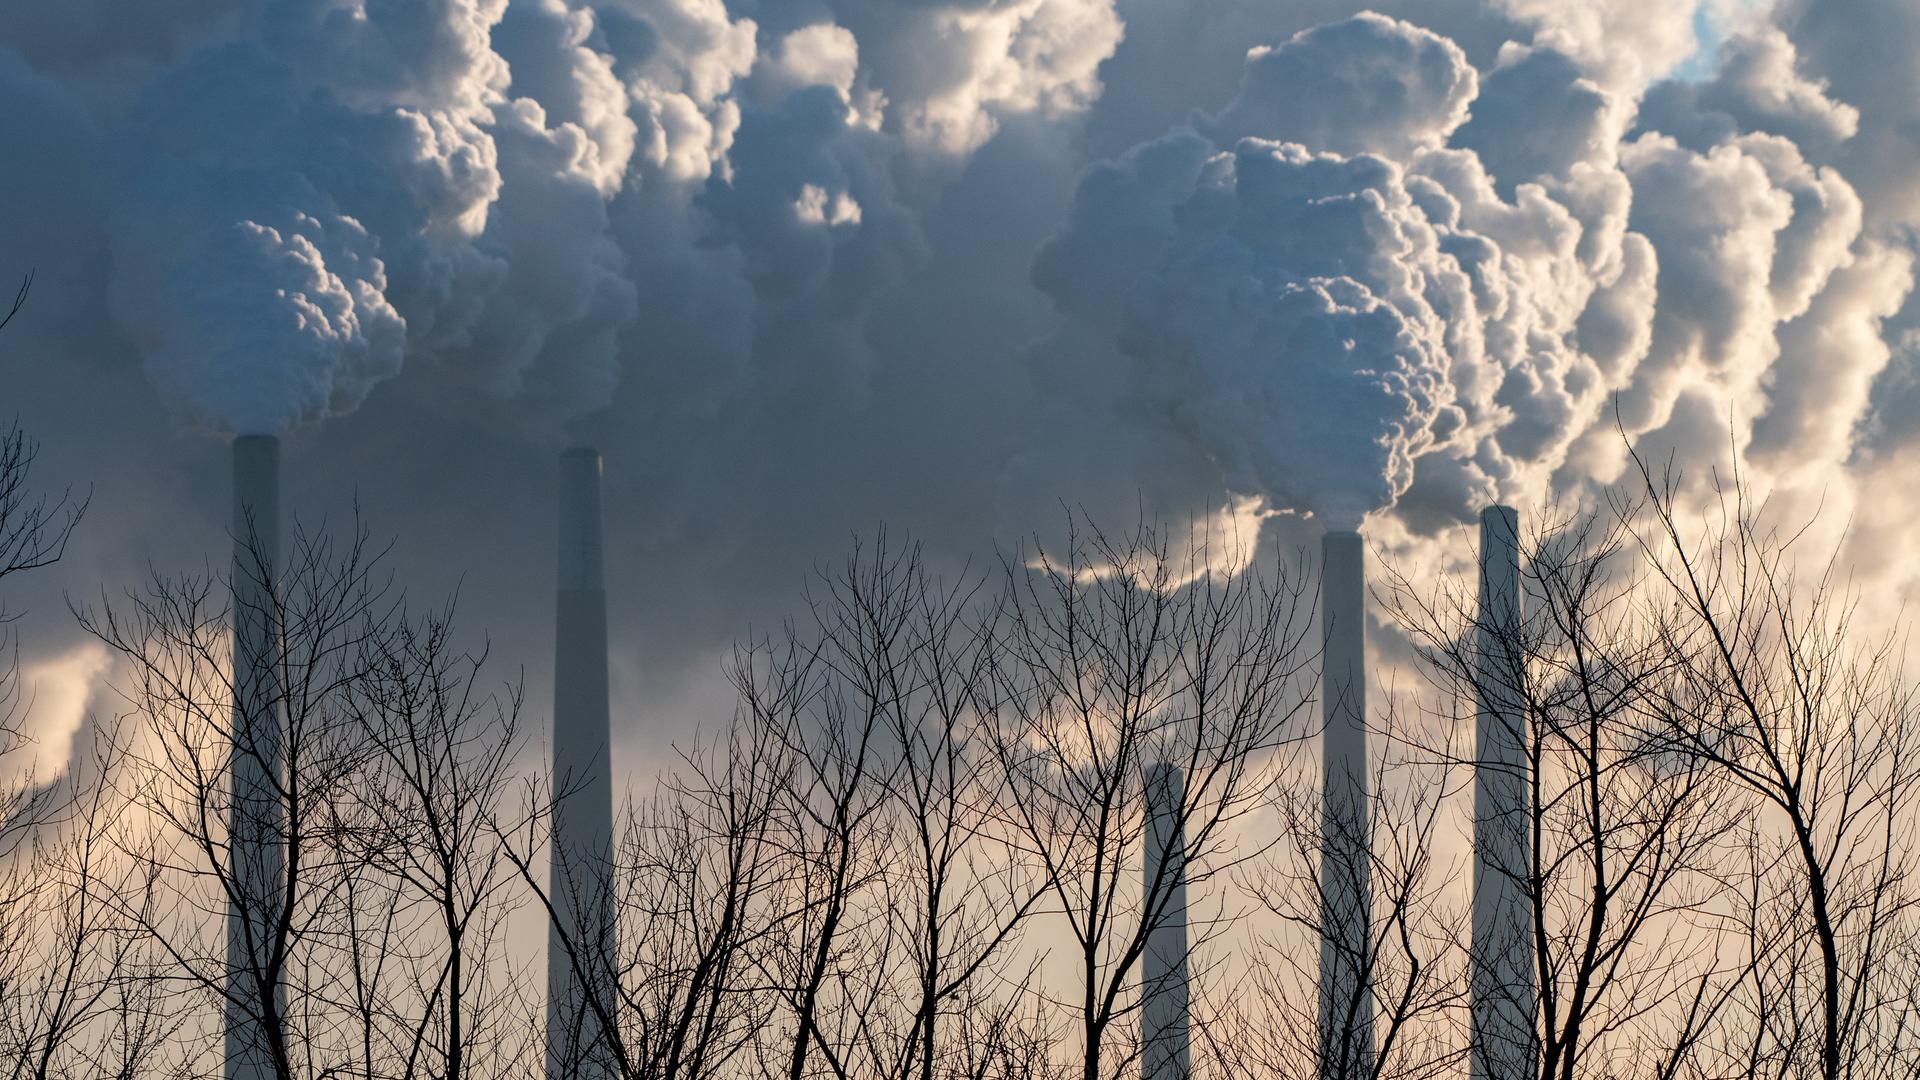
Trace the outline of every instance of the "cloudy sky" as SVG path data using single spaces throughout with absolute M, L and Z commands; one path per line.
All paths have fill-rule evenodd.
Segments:
M 1359 521 L 1381 557 L 1435 570 L 1459 563 L 1467 524 L 1485 503 L 1590 498 L 1621 476 L 1626 442 L 1682 463 L 1696 491 L 1736 464 L 1786 519 L 1822 512 L 1817 542 L 1840 544 L 1873 603 L 1892 609 L 1920 583 L 1920 549 L 1907 542 L 1920 456 L 1920 69 L 1920 8 L 1904 0 L 1404 0 L 686 0 L 70 0 L 9 11 L 0 40 L 0 279 L 36 272 L 30 306 L 0 337 L 0 405 L 43 443 L 39 480 L 92 491 L 92 509 L 66 561 L 11 594 L 49 735 L 71 730 L 107 672 L 74 628 L 65 604 L 224 559 L 228 435 L 283 433 L 290 507 L 337 524 L 357 505 L 416 597 L 461 588 L 463 621 L 544 702 L 550 649 L 555 451 L 589 441 L 605 452 L 616 740 L 636 756 L 727 715 L 720 661 L 730 643 L 795 611 L 807 572 L 883 522 L 923 540 L 944 566 L 1061 526 L 1063 501 L 1122 525 L 1139 516 L 1238 522 L 1288 551 Z

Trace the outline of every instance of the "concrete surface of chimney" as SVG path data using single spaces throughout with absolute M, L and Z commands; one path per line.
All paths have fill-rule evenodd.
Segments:
M 592 448 L 573 448 L 561 456 L 558 519 L 558 565 L 552 754 L 552 780 L 557 798 L 550 852 L 550 886 L 557 924 L 550 927 L 548 962 L 548 1076 L 575 1079 L 608 1075 L 600 1029 L 583 1003 L 581 976 L 602 987 L 611 979 L 614 934 L 610 876 L 612 823 L 606 608 L 602 564 L 601 458 Z
M 1165 761 L 1148 766 L 1144 779 L 1147 812 L 1142 895 L 1159 904 L 1156 924 L 1150 928 L 1142 963 L 1143 1080 L 1187 1080 L 1192 1074 L 1189 1007 L 1188 938 L 1184 832 L 1181 815 L 1184 783 L 1181 767 Z
M 1320 856 L 1321 924 L 1319 1047 L 1321 1077 L 1363 1076 L 1369 1073 L 1375 1050 L 1372 993 L 1361 977 L 1370 955 L 1371 929 L 1364 611 L 1365 607 L 1365 556 L 1363 540 L 1356 531 L 1332 530 L 1324 535 L 1321 584 L 1323 732 L 1323 832 Z
M 1531 913 L 1522 886 L 1532 857 L 1527 817 L 1528 770 L 1520 696 L 1518 636 L 1522 615 L 1516 511 L 1506 506 L 1492 506 L 1481 513 L 1478 625 L 1476 629 L 1477 752 L 1475 775 L 1474 857 L 1470 987 L 1470 1076 L 1476 1080 L 1532 1075 L 1538 1071 L 1534 1021 L 1537 1007 Z
M 227 915 L 229 992 L 224 1019 L 224 1076 L 229 1080 L 264 1080 L 275 1075 L 270 1051 L 257 1020 L 268 994 L 284 1010 L 284 987 L 277 983 L 263 988 L 259 978 L 269 967 L 265 949 L 278 907 L 284 862 L 282 810 L 277 782 L 282 768 L 281 698 L 276 685 L 277 614 L 270 590 L 280 557 L 279 439 L 270 435 L 245 435 L 232 442 L 232 562 L 233 706 L 229 774 L 229 872 L 245 904 L 230 904 Z

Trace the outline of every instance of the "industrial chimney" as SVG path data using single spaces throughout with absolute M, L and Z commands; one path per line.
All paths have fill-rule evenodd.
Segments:
M 615 936 L 610 874 L 612 831 L 606 608 L 602 566 L 601 459 L 597 451 L 585 447 L 566 450 L 561 459 L 558 523 L 559 544 L 552 750 L 552 778 L 556 799 L 550 854 L 550 886 L 554 915 L 548 950 L 548 1076 L 555 1079 L 606 1076 L 601 1030 L 585 1000 L 581 979 L 590 980 L 604 995 L 612 977 Z
M 1323 640 L 1323 808 L 1320 859 L 1321 935 L 1319 1040 L 1321 1077 L 1338 1078 L 1368 1075 L 1375 1051 L 1371 987 L 1363 980 L 1371 950 L 1370 862 L 1367 743 L 1365 729 L 1364 547 L 1359 533 L 1349 530 L 1330 530 L 1323 538 L 1321 601 Z
M 1148 915 L 1154 915 L 1153 902 L 1164 898 L 1156 925 L 1150 927 L 1142 961 L 1143 1025 L 1143 1080 L 1188 1080 L 1192 1075 L 1189 1008 L 1188 936 L 1184 831 L 1181 810 L 1184 800 L 1182 769 L 1176 764 L 1158 761 L 1145 771 L 1146 821 L 1143 895 L 1148 898 Z
M 278 786 L 283 760 L 281 706 L 275 659 L 278 619 L 271 589 L 280 557 L 279 440 L 272 435 L 244 435 L 232 442 L 232 661 L 233 703 L 229 774 L 229 871 L 242 903 L 230 905 L 227 918 L 229 991 L 225 1014 L 224 1076 L 229 1080 L 263 1080 L 274 1075 L 270 1050 L 257 1022 L 262 992 L 255 978 L 269 969 L 267 954 L 284 865 L 284 821 Z M 269 992 L 284 1013 L 284 989 L 276 983 Z
M 1471 998 L 1470 1073 L 1473 1080 L 1494 1080 L 1537 1072 L 1534 1022 L 1537 1006 L 1530 911 L 1524 888 L 1532 851 L 1527 821 L 1528 769 L 1519 692 L 1521 675 L 1518 633 L 1522 618 L 1516 511 L 1496 505 L 1481 512 L 1479 612 L 1476 649 L 1477 740 L 1470 992 Z

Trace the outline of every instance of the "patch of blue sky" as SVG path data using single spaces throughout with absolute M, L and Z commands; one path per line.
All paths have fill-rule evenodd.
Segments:
M 1706 0 L 1695 5 L 1693 26 L 1696 43 L 1695 50 L 1672 71 L 1670 77 L 1684 81 L 1703 81 L 1711 77 L 1718 65 L 1720 50 L 1726 39 L 1727 33 L 1725 20 L 1717 15 L 1714 9 L 1718 6 Z
M 1729 37 L 1764 20 L 1773 6 L 1774 0 L 1695 0 L 1693 11 L 1694 51 L 1670 72 L 1668 77 L 1684 81 L 1702 81 L 1712 77 L 1719 65 L 1721 52 Z

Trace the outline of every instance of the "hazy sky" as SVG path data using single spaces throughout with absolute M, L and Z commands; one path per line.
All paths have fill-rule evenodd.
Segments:
M 588 440 L 605 452 L 616 737 L 629 754 L 726 718 L 720 660 L 730 643 L 795 611 L 806 572 L 882 522 L 924 540 L 945 566 L 1061 525 L 1063 499 L 1107 520 L 1258 517 L 1283 550 L 1312 542 L 1325 523 L 1360 520 L 1380 555 L 1427 569 L 1455 563 L 1480 505 L 1588 497 L 1621 475 L 1622 432 L 1654 456 L 1677 455 L 1696 488 L 1737 463 L 1789 520 L 1824 509 L 1816 544 L 1840 541 L 1874 605 L 1896 607 L 1920 579 L 1910 528 L 1920 456 L 1920 303 L 1911 296 L 1920 231 L 1920 10 L 1910 0 L 1678 3 L 1662 0 L 1409 0 L 1366 7 L 1328 0 L 71 0 L 9 12 L 0 42 L 0 278 L 38 273 L 29 307 L 0 338 L 0 404 L 43 442 L 40 481 L 93 489 L 93 507 L 66 561 L 11 594 L 50 735 L 76 721 L 103 669 L 84 648 L 64 604 L 225 559 L 226 434 L 283 432 L 290 508 L 338 524 L 357 502 L 416 597 L 462 588 L 463 618 L 544 715 L 550 645 L 555 451 Z

